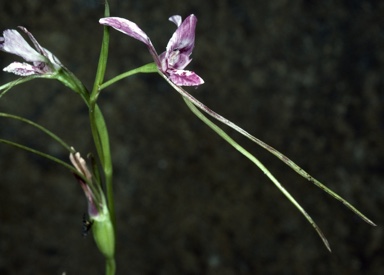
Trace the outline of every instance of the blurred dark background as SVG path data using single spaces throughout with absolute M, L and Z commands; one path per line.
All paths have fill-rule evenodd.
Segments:
M 344 197 L 379 225 L 376 229 L 363 222 L 343 206 L 296 174 L 274 157 L 226 127 L 228 132 L 262 161 L 310 213 L 329 239 L 333 252 L 329 253 L 313 229 L 295 208 L 257 168 L 222 140 L 192 114 L 175 91 L 157 75 L 138 75 L 122 81 L 103 92 L 99 101 L 109 126 L 115 170 L 116 203 L 118 219 L 117 274 L 380 274 L 384 272 L 383 228 L 384 186 L 384 124 L 383 120 L 384 86 L 384 2 L 380 1 L 218 0 L 202 1 L 111 0 L 111 14 L 135 21 L 149 36 L 160 54 L 163 50 L 176 27 L 166 19 L 178 13 L 184 18 L 193 12 L 198 19 L 193 61 L 188 68 L 197 72 L 207 83 L 197 89 L 187 89 L 195 96 L 210 107 L 284 153 L 321 181 Z M 95 247 L 92 236 L 81 237 L 82 217 L 87 205 L 81 188 L 67 170 L 40 157 L 0 144 L 0 274 L 104 274 L 104 260 Z M 41 44 L 52 52 L 88 86 L 92 86 L 103 28 L 97 23 L 103 12 L 103 1 L 32 1 L 1 1 L 0 24 L 2 30 L 21 25 L 27 27 Z M 86 109 L 78 96 L 56 81 L 36 80 L 13 89 L 0 99 L 0 111 L 24 116 L 46 126 L 84 154 L 93 151 Z M 111 31 L 110 55 L 106 79 L 152 61 L 144 44 L 115 31 Z M 37 130 L 12 120 L 1 118 L 0 137 L 22 143 L 68 161 L 67 152 Z M 0 52 L 0 68 L 19 58 Z M 15 80 L 16 76 L 3 72 L 0 76 L 0 84 Z

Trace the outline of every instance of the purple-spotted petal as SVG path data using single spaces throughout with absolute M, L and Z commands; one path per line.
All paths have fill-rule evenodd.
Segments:
M 9 72 L 20 76 L 25 76 L 38 75 L 43 74 L 43 71 L 39 69 L 39 68 L 28 63 L 12 62 L 14 63 L 12 63 L 3 69 L 3 71 Z
M 197 22 L 197 17 L 192 14 L 185 19 L 177 29 L 172 36 L 166 48 L 167 55 L 168 53 L 169 55 L 172 51 L 177 50 L 181 53 L 189 56 L 192 52 L 194 46 L 195 38 L 195 30 Z
M 185 70 L 173 70 L 168 72 L 169 76 L 169 79 L 175 84 L 179 86 L 196 86 L 200 85 L 204 83 L 203 79 L 200 77 L 195 73 L 191 71 Z

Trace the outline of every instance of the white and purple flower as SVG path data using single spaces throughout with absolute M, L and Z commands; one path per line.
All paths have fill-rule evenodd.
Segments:
M 52 75 L 56 73 L 62 66 L 61 62 L 50 52 L 46 49 L 40 46 L 40 45 L 31 33 L 24 27 L 18 27 L 25 33 L 26 33 L 34 45 L 35 49 L 31 47 L 17 30 L 9 29 L 4 31 L 2 37 L 0 37 L 0 50 L 6 52 L 20 56 L 26 61 L 31 63 L 19 62 L 13 62 L 2 70 L 21 76 L 31 76 Z
M 204 83 L 203 79 L 195 73 L 184 69 L 192 60 L 190 56 L 194 47 L 195 37 L 195 30 L 197 22 L 196 16 L 192 14 L 183 21 L 180 15 L 175 15 L 169 18 L 170 21 L 176 24 L 178 28 L 174 33 L 169 41 L 165 52 L 159 55 L 157 53 L 152 43 L 147 35 L 134 23 L 126 19 L 117 17 L 108 17 L 100 19 L 99 22 L 104 25 L 109 26 L 146 44 L 159 70 L 163 73 L 175 84 L 179 86 L 197 86 Z

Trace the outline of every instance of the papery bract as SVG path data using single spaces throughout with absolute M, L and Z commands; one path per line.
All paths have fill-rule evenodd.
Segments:
M 197 18 L 192 14 L 183 21 L 180 15 L 175 15 L 169 18 L 170 21 L 176 24 L 178 28 L 174 33 L 169 41 L 165 52 L 159 55 L 157 53 L 150 39 L 135 23 L 123 18 L 115 17 L 108 17 L 100 19 L 99 22 L 104 25 L 109 26 L 146 44 L 157 65 L 158 69 L 162 72 L 175 84 L 179 86 L 197 86 L 202 84 L 205 82 L 195 73 L 184 69 L 191 61 L 190 56 L 194 47 L 195 37 L 195 30 L 197 22 Z

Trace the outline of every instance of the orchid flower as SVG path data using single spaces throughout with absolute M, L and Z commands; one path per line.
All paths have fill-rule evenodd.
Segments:
M 28 76 L 51 75 L 56 73 L 62 66 L 62 65 L 58 58 L 46 49 L 40 46 L 40 45 L 31 33 L 24 27 L 18 27 L 25 33 L 26 33 L 34 45 L 35 49 L 32 48 L 17 30 L 8 29 L 3 32 L 3 37 L 0 37 L 0 50 L 6 52 L 20 56 L 26 61 L 33 64 L 22 62 L 13 62 L 2 70 L 21 76 Z
M 190 56 L 194 47 L 195 37 L 195 31 L 197 20 L 196 16 L 192 14 L 183 21 L 182 20 L 181 16 L 177 15 L 172 16 L 168 19 L 178 27 L 169 41 L 165 52 L 159 55 L 157 53 L 149 37 L 134 23 L 126 19 L 115 17 L 107 17 L 99 20 L 99 23 L 113 28 L 146 44 L 159 70 L 164 74 L 175 84 L 179 86 L 197 86 L 204 83 L 203 79 L 193 72 L 184 69 L 192 60 Z

